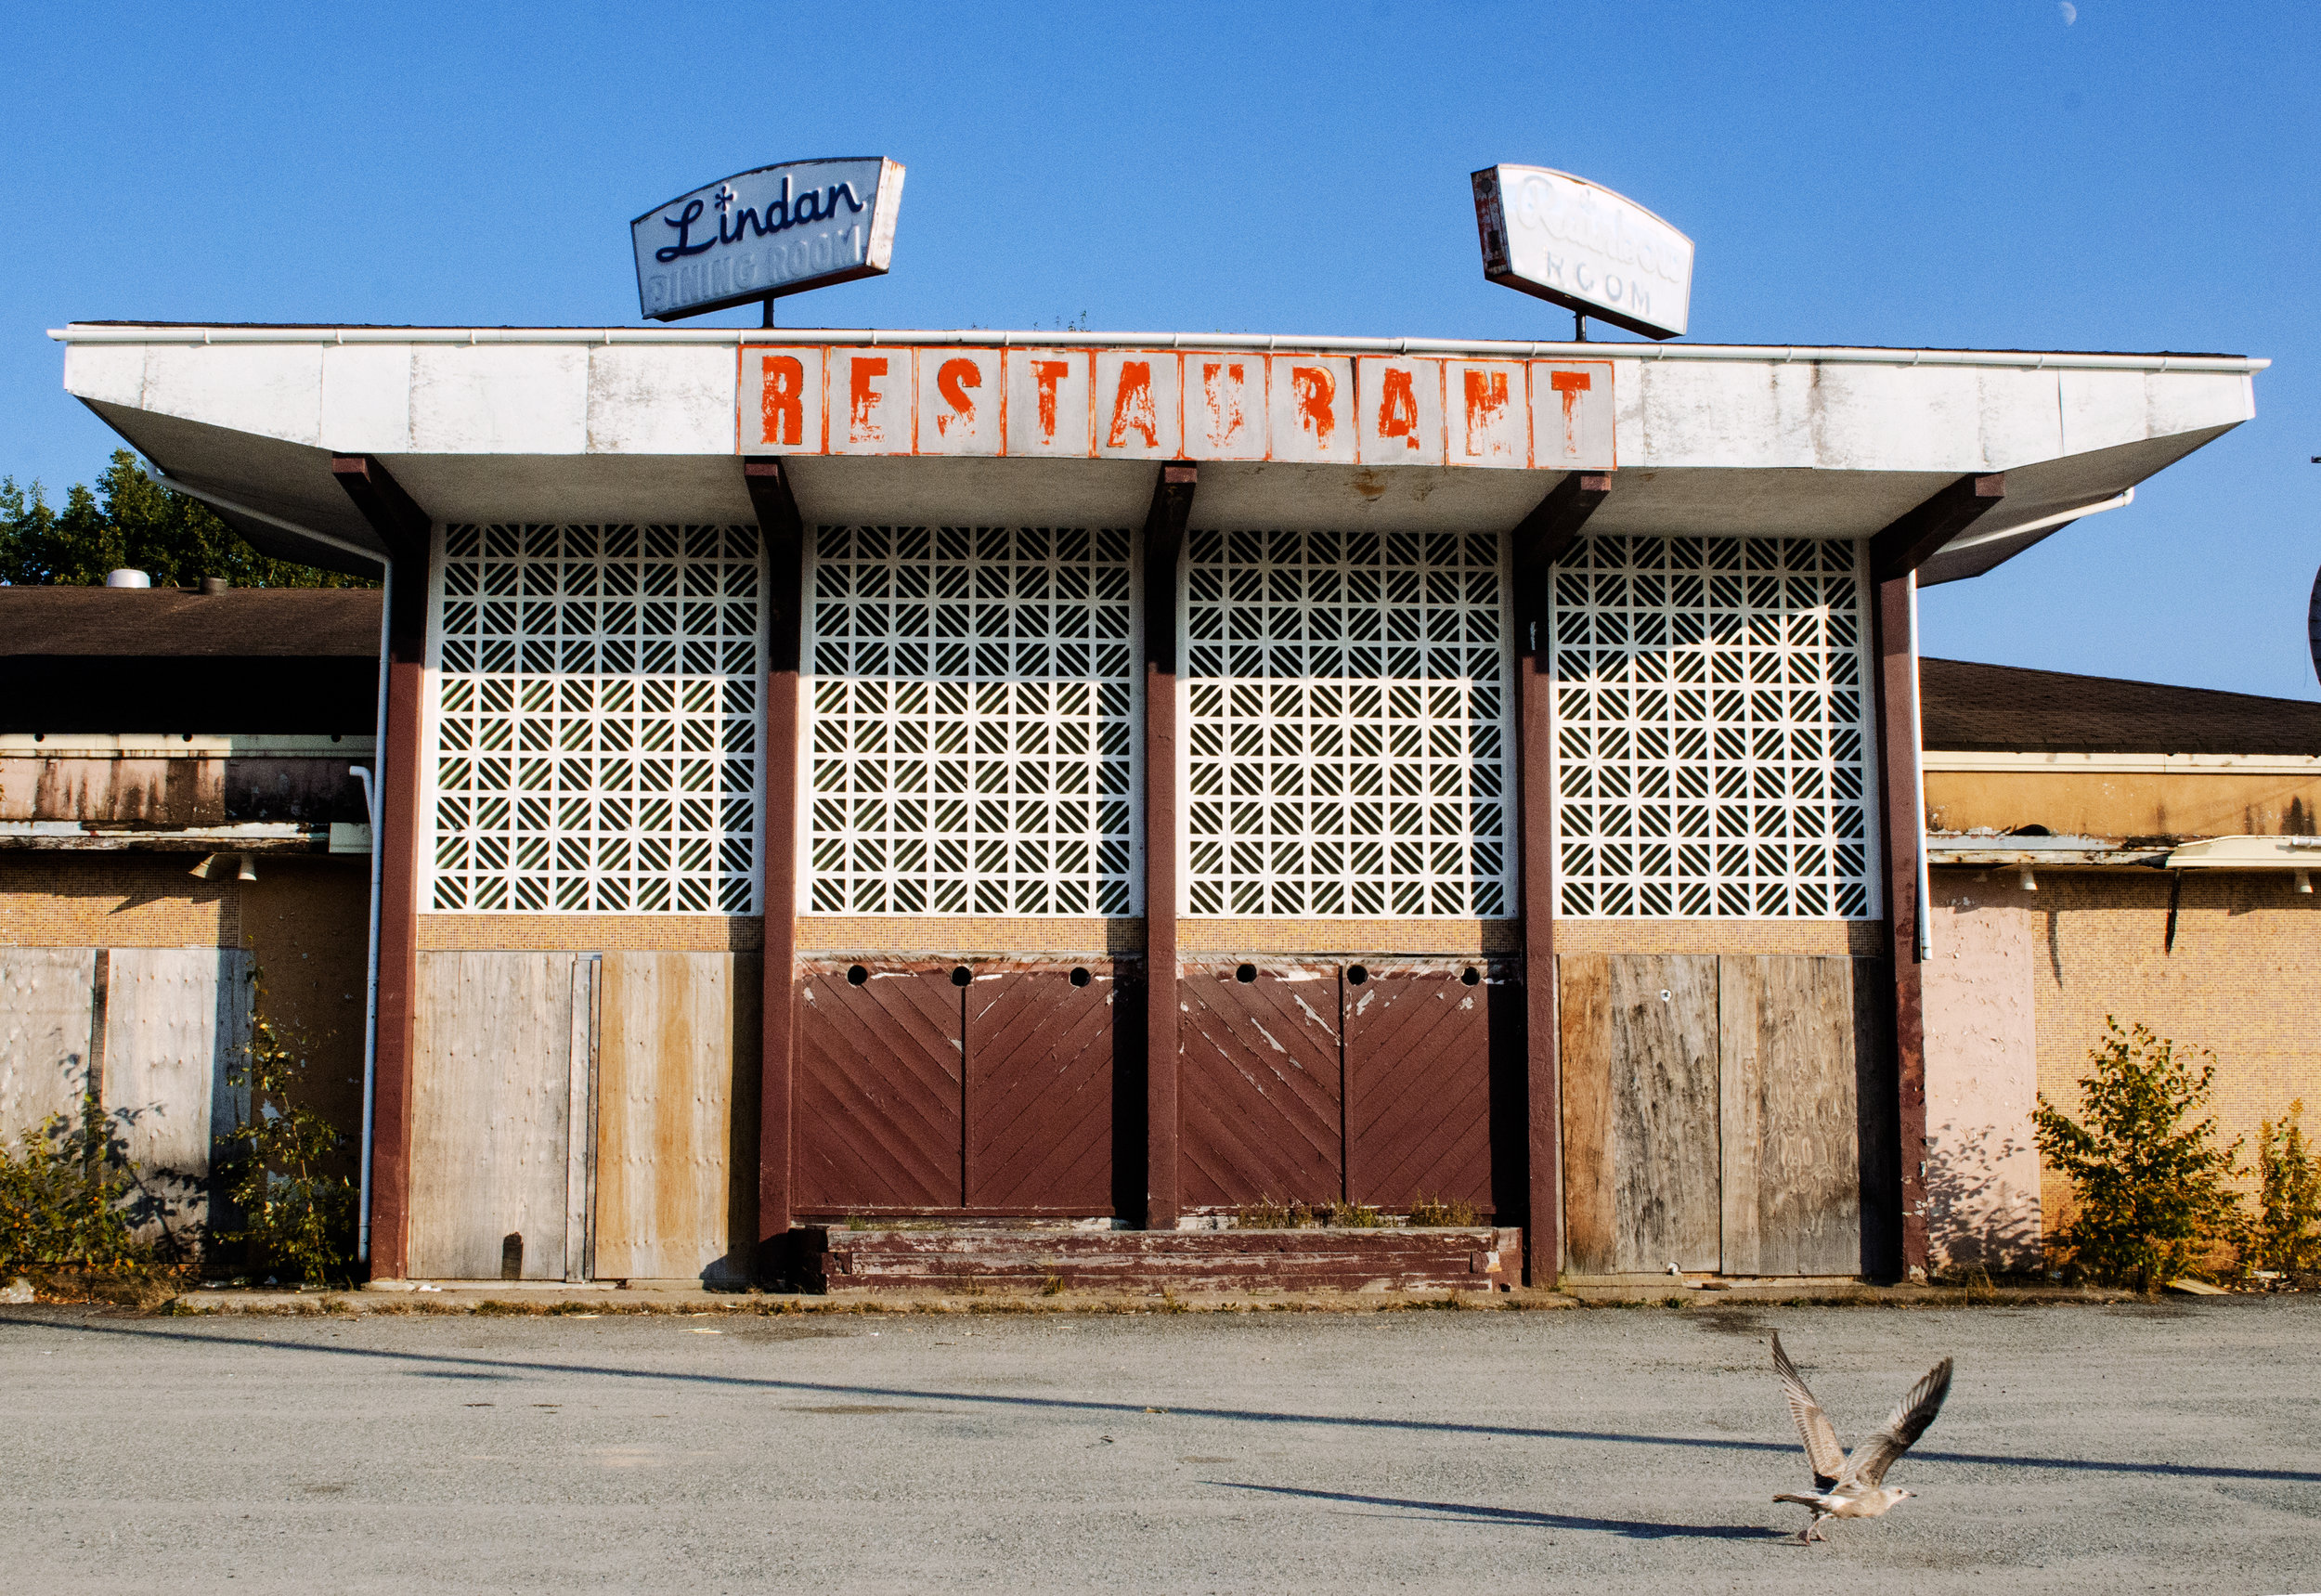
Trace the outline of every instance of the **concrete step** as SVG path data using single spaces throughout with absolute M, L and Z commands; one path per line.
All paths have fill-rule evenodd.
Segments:
M 816 1226 L 798 1234 L 797 1263 L 806 1290 L 830 1291 L 987 1290 L 1117 1292 L 1510 1291 L 1523 1282 L 1522 1232 L 1512 1227 L 1165 1231 Z

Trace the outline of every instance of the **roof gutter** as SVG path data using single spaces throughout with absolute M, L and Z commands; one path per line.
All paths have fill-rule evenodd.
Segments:
M 395 569 L 392 556 L 265 513 L 170 477 L 148 461 L 146 474 L 159 486 L 218 508 L 351 553 L 380 565 L 383 578 L 372 768 L 354 767 L 363 785 L 370 826 L 368 931 L 357 1262 L 367 1264 L 370 1258 L 382 924 L 383 840 L 381 834 L 381 773 L 386 751 L 390 629 Z
M 2265 357 L 2211 355 L 1894 349 L 1854 346 L 1674 344 L 1160 332 L 1078 332 L 976 329 L 952 330 L 522 328 L 400 328 L 139 326 L 73 324 L 46 333 L 65 344 L 212 344 L 701 345 L 717 346 L 804 344 L 1233 350 L 1552 359 L 1851 364 L 2251 374 L 2270 367 Z

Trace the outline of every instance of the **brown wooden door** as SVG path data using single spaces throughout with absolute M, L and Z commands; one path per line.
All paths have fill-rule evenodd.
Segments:
M 1349 1201 L 1406 1210 L 1418 1197 L 1470 1202 L 1487 1213 L 1493 1209 L 1492 1094 L 1495 1043 L 1492 1000 L 1505 979 L 1482 961 L 1429 961 L 1348 967 L 1345 972 L 1346 1189 Z
M 1183 1200 L 1190 1208 L 1228 1208 L 1257 1200 L 1329 1202 L 1343 1193 L 1342 1054 L 1340 1045 L 1340 972 L 1333 963 L 1259 962 L 1240 964 L 1186 964 L 1181 982 L 1180 1152 Z
M 957 1209 L 964 1201 L 962 989 L 953 980 L 953 963 L 808 961 L 800 971 L 794 1132 L 797 1210 L 808 1216 Z
M 1066 965 L 977 965 L 966 992 L 965 1031 L 967 1058 L 966 1190 L 968 1208 L 1020 1214 L 1060 1213 L 1099 1217 L 1113 1213 L 1113 1103 L 1116 969 L 1108 960 Z

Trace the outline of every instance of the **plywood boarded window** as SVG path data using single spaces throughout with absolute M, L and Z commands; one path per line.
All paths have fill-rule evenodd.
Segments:
M 1187 564 L 1187 635 L 1189 913 L 1223 916 L 1496 916 L 1510 914 L 1513 884 L 1508 637 L 1501 542 L 1495 535 L 1208 531 L 1190 536 Z
M 1555 877 L 1562 916 L 1874 918 L 1881 914 L 1870 836 L 1872 732 L 1860 546 L 1850 541 L 1770 538 L 1638 537 L 1587 535 L 1553 572 L 1549 626 L 1554 685 Z
M 456 526 L 445 528 L 434 611 L 432 876 L 427 901 L 434 911 L 758 914 L 763 580 L 757 529 L 746 526 Z
M 811 800 L 802 912 L 861 915 L 1130 915 L 1141 911 L 1141 873 L 1135 867 L 1135 684 L 1130 532 L 1083 529 L 820 526 L 813 541 L 808 651 Z

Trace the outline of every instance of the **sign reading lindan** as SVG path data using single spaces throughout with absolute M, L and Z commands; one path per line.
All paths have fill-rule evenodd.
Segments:
M 1472 178 L 1486 279 L 1656 340 L 1681 336 L 1688 327 L 1693 242 L 1658 216 L 1614 192 L 1564 173 L 1543 168 L 1502 164 L 1473 173 Z
M 904 175 L 900 162 L 865 156 L 793 162 L 741 173 L 673 200 L 635 219 L 632 230 L 642 308 L 645 318 L 666 321 L 883 273 L 888 269 Z
M 742 344 L 736 444 L 742 453 L 1252 461 L 1361 466 L 1457 466 L 1542 470 L 1612 469 L 1617 465 L 1612 361 L 1173 349 L 878 344 Z

